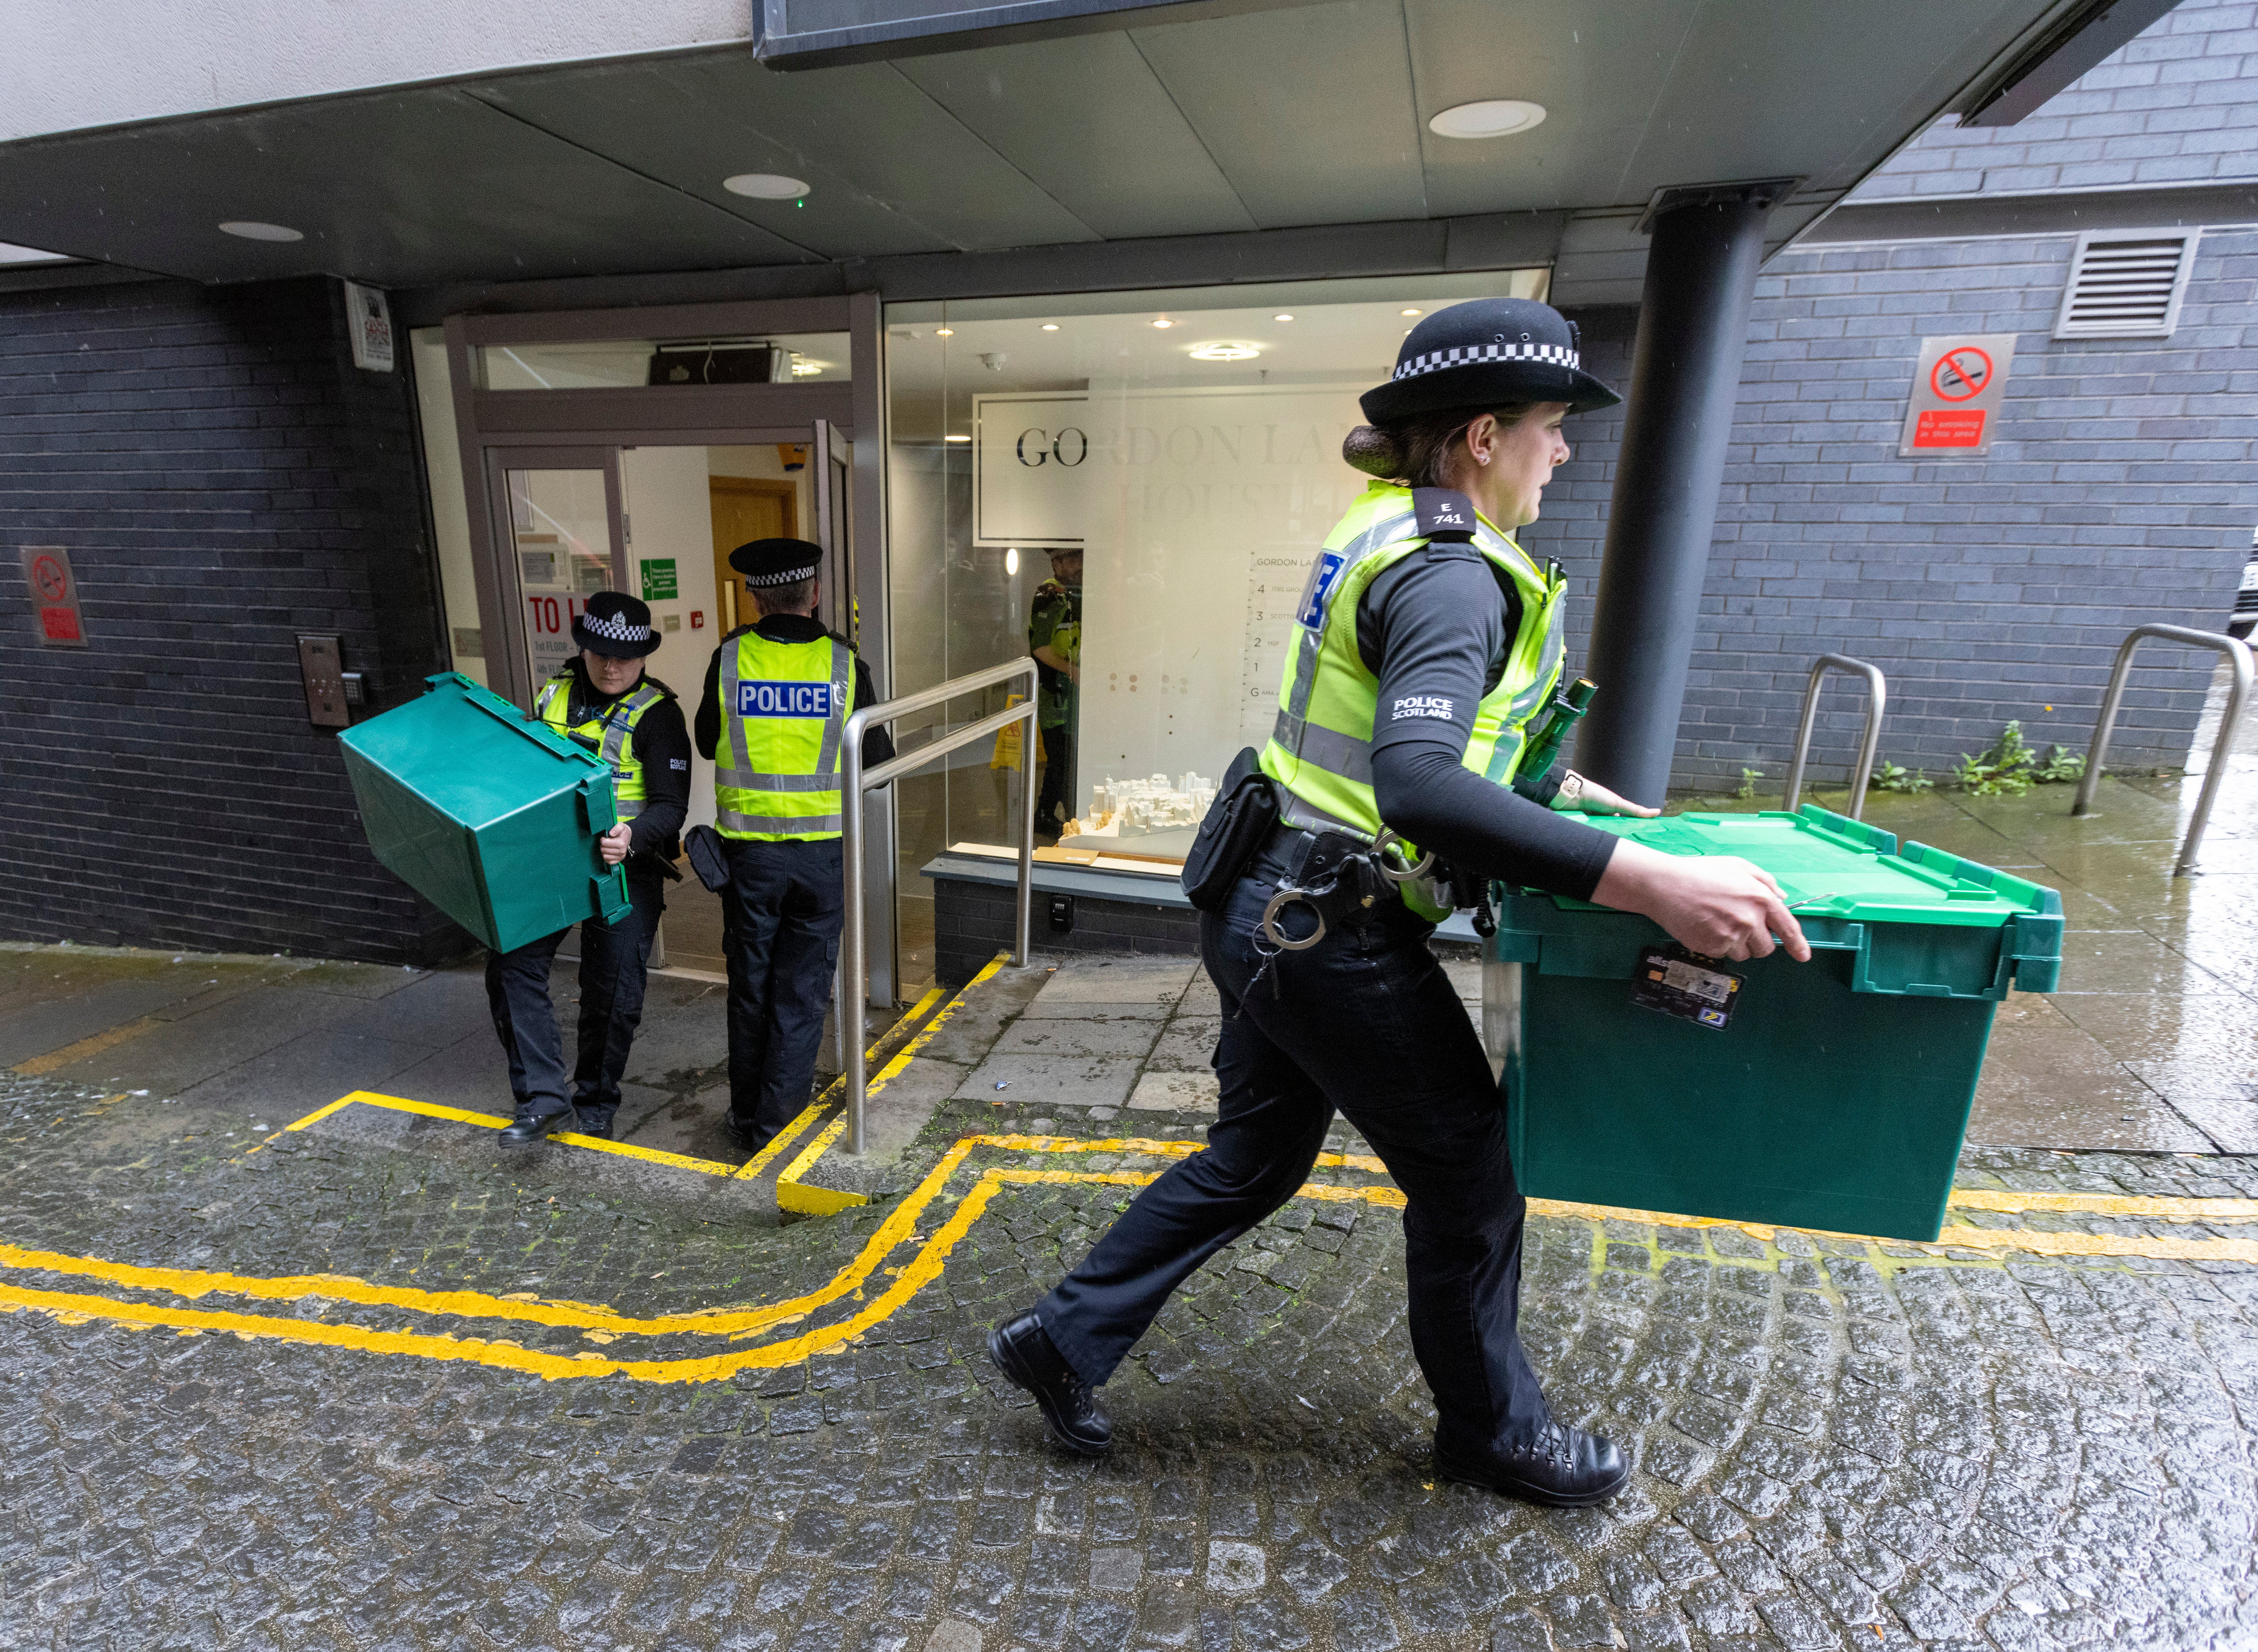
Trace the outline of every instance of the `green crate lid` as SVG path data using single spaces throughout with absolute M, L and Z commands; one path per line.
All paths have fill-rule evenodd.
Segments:
M 1591 816 L 1586 823 L 1661 852 L 1688 856 L 1735 854 L 1772 874 L 1797 916 L 1835 918 L 1850 921 L 1997 928 L 2027 917 L 2058 917 L 2063 908 L 2056 892 L 2006 873 L 1915 843 L 1899 848 L 1894 835 L 1810 805 L 1797 812 L 1690 813 L 1650 819 Z M 1563 910 L 1594 910 L 1593 904 L 1555 896 Z

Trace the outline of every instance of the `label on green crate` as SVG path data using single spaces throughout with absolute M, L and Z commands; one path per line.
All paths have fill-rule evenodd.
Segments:
M 1714 1030 L 1726 1029 L 1745 977 L 1723 967 L 1719 961 L 1695 954 L 1675 943 L 1644 949 L 1633 983 L 1632 1003 Z

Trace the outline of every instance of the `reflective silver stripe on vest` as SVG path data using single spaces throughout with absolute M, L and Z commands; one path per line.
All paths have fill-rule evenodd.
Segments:
M 1537 668 L 1534 680 L 1511 700 L 1505 720 L 1509 727 L 1502 731 L 1486 769 L 1486 777 L 1502 783 L 1528 741 L 1527 720 L 1533 716 L 1555 685 L 1564 662 L 1562 636 L 1565 619 L 1565 604 L 1555 599 L 1537 663 Z M 1513 737 L 1509 749 L 1507 734 Z
M 621 821 L 630 821 L 643 811 L 642 800 L 614 800 L 615 813 Z
M 1281 818 L 1286 824 L 1305 831 L 1342 833 L 1366 842 L 1374 841 L 1373 834 L 1300 797 L 1289 787 L 1280 786 L 1284 797 L 1281 810 Z
M 754 772 L 734 780 L 732 783 L 743 789 L 775 792 L 818 793 L 839 790 L 839 783 L 836 774 L 792 775 Z
M 758 815 L 724 811 L 717 813 L 717 824 L 725 830 L 752 833 L 774 833 L 800 838 L 829 834 L 835 835 L 844 831 L 842 815 L 813 816 Z
M 716 786 L 742 788 L 749 787 L 749 759 L 743 718 L 736 713 L 742 637 L 726 642 L 720 682 L 722 720 L 728 728 L 728 764 L 717 766 Z
M 1373 783 L 1373 743 L 1320 725 L 1303 723 L 1296 752 L 1298 760 L 1352 783 L 1368 786 Z
M 833 642 L 833 660 L 831 706 L 818 760 L 818 773 L 821 776 L 835 776 L 840 767 L 840 747 L 844 724 L 849 713 L 849 701 L 853 682 L 852 651 L 846 643 L 834 638 Z M 813 790 L 830 790 L 829 785 Z
M 1273 738 L 1283 749 L 1299 757 L 1307 713 L 1324 638 L 1324 627 L 1312 629 L 1296 623 L 1300 632 L 1291 699 L 1282 705 Z M 1376 524 L 1352 540 L 1339 553 L 1345 562 L 1335 588 L 1346 584 L 1353 568 L 1364 559 L 1388 547 L 1402 536 L 1404 529 L 1417 526 L 1416 513 L 1391 517 Z M 1324 618 L 1330 623 L 1331 609 Z

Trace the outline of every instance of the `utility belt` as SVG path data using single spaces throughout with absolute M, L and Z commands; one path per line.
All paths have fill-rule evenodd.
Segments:
M 1397 886 L 1432 873 L 1435 858 L 1430 854 L 1414 866 L 1407 861 L 1396 834 L 1384 826 L 1376 840 L 1338 831 L 1312 831 L 1282 820 L 1262 843 L 1254 859 L 1268 861 L 1281 869 L 1275 891 L 1257 925 L 1257 942 L 1282 951 L 1304 950 L 1317 944 L 1334 924 L 1402 899 Z M 1307 935 L 1295 936 L 1280 922 L 1296 904 L 1308 908 L 1317 921 Z

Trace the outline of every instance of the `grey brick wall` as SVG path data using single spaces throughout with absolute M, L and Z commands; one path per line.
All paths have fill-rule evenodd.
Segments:
M 2060 237 L 1851 247 L 1780 257 L 1761 277 L 1672 783 L 1693 787 L 1735 782 L 1743 766 L 1783 774 L 1810 660 L 1830 650 L 1871 659 L 1888 673 L 1893 695 L 1881 746 L 1889 759 L 1935 770 L 1989 743 L 2011 717 L 2035 741 L 2084 745 L 2117 643 L 2133 625 L 2153 620 L 2222 629 L 2258 514 L 2258 230 L 2206 233 L 2176 333 L 2168 340 L 2056 341 L 2049 337 L 2073 238 Z M 2014 331 L 2018 349 L 1992 454 L 1983 460 L 1899 460 L 1896 439 L 1924 335 Z M 1524 541 L 1568 565 L 1580 621 L 1589 614 L 1621 422 L 1607 415 L 1571 422 L 1575 453 Z M 2149 645 L 2122 714 L 2115 755 L 2126 763 L 2183 762 L 2211 673 L 2212 657 Z M 1831 690 L 1814 749 L 1822 777 L 1841 775 L 1860 726 L 1857 689 Z M 1628 314 L 1583 316 L 1594 369 L 1619 386 L 1628 379 Z
M 2248 0 L 2183 0 L 2183 4 L 2027 117 L 2012 127 L 1960 129 L 1954 116 L 1943 118 L 1901 151 L 1854 192 L 1851 199 L 1942 194 L 2010 193 L 2220 181 L 2258 177 L 2258 6 Z
M 0 937 L 273 952 L 408 962 L 460 950 L 468 938 L 376 864 L 367 850 L 333 734 L 308 725 L 295 642 L 299 632 L 340 634 L 348 666 L 370 672 L 380 706 L 420 693 L 421 677 L 444 665 L 407 381 L 352 368 L 335 283 L 313 280 L 217 289 L 158 282 L 0 294 L 0 770 L 8 779 L 10 854 L 0 886 Z M 39 648 L 14 548 L 57 543 L 71 550 L 91 646 L 82 650 Z

